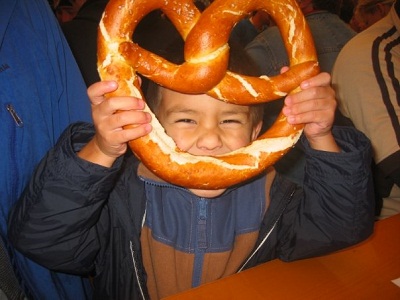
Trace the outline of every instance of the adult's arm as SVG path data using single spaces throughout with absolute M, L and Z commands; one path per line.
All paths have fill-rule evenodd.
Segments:
M 373 147 L 374 161 L 382 177 L 387 179 L 391 182 L 399 185 L 400 163 L 400 123 L 399 119 L 400 113 L 400 108 L 398 104 L 398 95 L 395 75 L 400 69 L 396 61 L 396 53 L 389 52 L 385 57 L 382 53 L 386 44 L 390 50 L 392 37 L 398 35 L 391 24 L 391 15 L 378 24 L 367 31 L 361 33 L 351 40 L 343 49 L 337 59 L 332 74 L 332 82 L 335 88 L 341 113 L 352 121 L 355 127 L 364 133 L 371 141 Z M 392 17 L 396 14 L 391 11 Z

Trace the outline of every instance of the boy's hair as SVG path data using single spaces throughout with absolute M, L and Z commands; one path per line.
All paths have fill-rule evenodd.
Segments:
M 233 72 L 249 76 L 260 76 L 261 74 L 259 68 L 238 43 L 230 42 L 230 56 L 228 69 Z M 161 50 L 158 54 L 173 63 L 178 64 L 182 64 L 184 60 L 183 55 L 183 46 L 184 44 L 182 40 L 177 40 L 169 45 L 165 50 Z M 147 103 L 152 111 L 157 115 L 157 110 L 162 99 L 161 90 L 159 85 L 149 80 L 145 94 Z M 261 104 L 249 106 L 252 121 L 254 125 L 259 123 L 263 118 L 264 105 Z

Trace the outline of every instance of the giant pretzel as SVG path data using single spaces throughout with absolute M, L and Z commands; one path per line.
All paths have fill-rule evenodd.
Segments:
M 137 75 L 139 73 L 163 86 L 182 93 L 206 93 L 211 96 L 230 103 L 243 104 L 260 103 L 281 98 L 296 89 L 302 81 L 318 73 L 319 68 L 312 38 L 304 17 L 295 0 L 216 0 L 201 14 L 191 0 L 110 0 L 106 8 L 99 26 L 98 49 L 98 70 L 102 80 L 116 80 L 119 84 L 119 89 L 107 96 L 132 95 L 143 99 Z M 302 126 L 293 126 L 288 124 L 282 112 L 272 127 L 250 145 L 224 155 L 216 156 L 195 156 L 179 150 L 174 142 L 166 133 L 151 111 L 146 107 L 146 111 L 152 114 L 152 122 L 153 130 L 146 136 L 129 142 L 130 147 L 148 169 L 166 181 L 189 188 L 210 189 L 218 189 L 234 185 L 257 175 L 274 163 L 296 143 L 302 132 Z M 249 77 L 227 71 L 229 48 L 227 43 L 231 31 L 235 24 L 255 10 L 263 10 L 273 17 L 285 39 L 284 43 L 290 59 L 290 70 L 275 77 Z M 167 15 L 185 41 L 184 51 L 185 63 L 176 65 L 144 49 L 132 42 L 131 38 L 137 25 L 142 18 L 155 9 L 160 9 Z

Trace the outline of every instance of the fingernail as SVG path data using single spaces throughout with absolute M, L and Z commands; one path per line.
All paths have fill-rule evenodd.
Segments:
M 282 111 L 285 115 L 289 115 L 291 113 L 291 109 L 285 106 L 282 110 Z
M 301 88 L 305 88 L 309 87 L 310 83 L 307 81 L 305 81 L 301 83 Z
M 145 103 L 142 99 L 136 98 L 133 99 L 137 101 L 137 105 L 141 108 L 143 109 L 145 107 Z
M 288 123 L 292 124 L 293 123 L 295 122 L 295 117 L 293 116 L 287 116 L 287 119 Z
M 118 85 L 119 84 L 115 81 L 109 81 L 108 83 L 110 87 L 116 88 Z

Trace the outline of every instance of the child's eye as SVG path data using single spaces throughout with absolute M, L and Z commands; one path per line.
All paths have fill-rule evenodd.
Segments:
M 241 122 L 240 120 L 230 119 L 226 120 L 225 120 L 220 123 L 224 124 L 228 124 L 233 123 L 240 124 Z
M 175 121 L 177 122 L 175 123 L 195 123 L 195 121 L 191 119 L 179 119 Z

